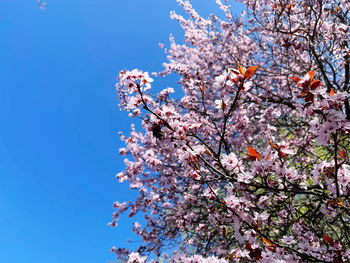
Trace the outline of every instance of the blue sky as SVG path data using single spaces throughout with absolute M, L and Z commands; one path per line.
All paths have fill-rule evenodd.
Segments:
M 146 71 L 160 71 L 165 55 L 157 44 L 162 41 L 167 47 L 169 34 L 173 33 L 180 43 L 183 35 L 180 26 L 169 18 L 170 10 L 180 10 L 175 0 L 47 0 L 47 10 L 39 10 L 36 0 L 0 0 L 0 144 L 0 263 L 86 263 L 111 262 L 116 258 L 108 250 L 113 246 L 131 246 L 126 240 L 135 239 L 131 231 L 131 223 L 126 216 L 121 218 L 118 229 L 108 227 L 113 209 L 112 205 L 115 200 L 124 201 L 135 198 L 127 185 L 118 183 L 114 175 L 123 169 L 123 160 L 118 154 L 118 148 L 123 146 L 119 139 L 118 131 L 128 131 L 131 123 L 126 114 L 119 111 L 114 85 L 117 74 L 122 69 L 140 68 Z M 204 17 L 217 10 L 215 0 L 192 0 L 193 5 Z M 176 86 L 176 77 L 156 80 L 155 84 L 161 87 Z

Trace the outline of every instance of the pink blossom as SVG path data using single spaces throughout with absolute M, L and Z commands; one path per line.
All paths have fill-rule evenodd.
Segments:
M 137 253 L 115 248 L 112 251 L 128 262 L 146 262 L 148 254 L 157 259 L 147 260 L 154 263 L 164 255 L 165 262 L 302 262 L 345 262 L 350 259 L 349 236 L 344 224 L 350 220 L 348 213 L 350 186 L 349 145 L 350 123 L 348 57 L 350 53 L 345 41 L 349 38 L 349 1 L 287 1 L 241 0 L 248 12 L 235 17 L 226 1 L 217 1 L 219 8 L 224 12 L 224 16 L 201 17 L 187 0 L 178 0 L 179 5 L 183 7 L 184 13 L 171 12 L 171 18 L 177 21 L 184 30 L 184 41 L 178 44 L 171 35 L 163 70 L 158 76 L 176 73 L 183 92 L 170 95 L 176 91 L 167 87 L 156 94 L 151 93 L 152 78 L 142 70 L 121 71 L 116 85 L 121 109 L 127 111 L 134 121 L 140 120 L 138 127 L 132 126 L 129 135 L 120 134 L 125 145 L 119 151 L 123 157 L 125 169 L 116 176 L 119 181 L 128 183 L 138 195 L 133 202 L 116 203 L 111 226 L 116 226 L 120 215 L 127 212 L 131 218 L 140 213 L 145 217 L 141 225 L 135 221 L 133 229 L 142 241 Z

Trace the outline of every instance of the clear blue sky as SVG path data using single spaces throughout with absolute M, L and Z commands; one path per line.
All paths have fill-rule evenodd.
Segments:
M 47 10 L 39 10 L 36 0 L 0 0 L 0 216 L 0 263 L 88 263 L 111 262 L 116 258 L 108 250 L 113 246 L 124 246 L 128 238 L 135 239 L 131 233 L 131 223 L 126 216 L 122 218 L 118 228 L 108 227 L 113 209 L 112 205 L 115 200 L 125 201 L 134 198 L 127 185 L 118 183 L 114 175 L 123 169 L 123 160 L 118 154 L 118 148 L 122 147 L 118 134 L 119 130 L 128 131 L 131 121 L 118 108 L 114 85 L 117 74 L 122 69 L 142 68 L 146 71 L 160 71 L 165 56 L 158 46 L 159 41 L 168 45 L 168 35 L 172 32 L 180 43 L 183 34 L 177 23 L 169 19 L 169 10 L 179 10 L 176 0 L 47 0 Z M 214 0 L 192 0 L 193 5 L 205 16 L 217 9 Z M 158 79 L 155 85 L 164 87 L 176 85 L 176 78 Z

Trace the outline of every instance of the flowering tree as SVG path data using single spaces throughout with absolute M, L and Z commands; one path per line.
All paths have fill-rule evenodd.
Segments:
M 157 95 L 151 92 L 152 79 L 147 73 L 136 69 L 120 72 L 117 85 L 121 108 L 129 112 L 129 116 L 141 119 L 143 131 L 138 131 L 132 126 L 130 136 L 120 135 L 127 147 L 120 149 L 120 154 L 131 157 L 125 160 L 125 170 L 116 176 L 121 181 L 129 181 L 131 189 L 137 189 L 139 195 L 134 203 L 116 203 L 112 226 L 116 226 L 121 213 L 128 211 L 130 218 L 139 212 L 144 214 L 146 223 L 142 226 L 135 221 L 133 230 L 145 243 L 135 252 L 113 247 L 115 253 L 129 262 L 146 262 L 150 252 L 171 262 L 350 262 L 350 165 L 349 161 L 350 141 L 350 108 L 349 103 L 350 83 L 349 46 L 350 2 L 343 0 L 241 0 L 247 6 L 247 16 L 233 17 L 228 3 L 217 0 L 218 5 L 226 13 L 223 21 L 213 14 L 207 19 L 200 17 L 187 1 L 178 0 L 188 14 L 188 19 L 173 12 L 170 16 L 180 23 L 185 32 L 185 43 L 179 46 L 171 36 L 167 62 L 161 75 L 178 73 L 183 91 L 182 99 L 174 99 L 171 94 L 175 92 L 172 88 L 163 89 Z M 167 256 L 163 251 L 169 251 L 170 246 L 176 247 L 176 253 Z

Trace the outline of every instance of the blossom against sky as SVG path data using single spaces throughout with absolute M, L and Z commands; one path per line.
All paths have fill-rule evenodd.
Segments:
M 131 200 L 133 196 L 127 185 L 119 184 L 114 176 L 123 169 L 122 158 L 118 156 L 118 148 L 122 146 L 118 134 L 118 130 L 129 131 L 130 122 L 126 115 L 119 110 L 114 86 L 118 72 L 125 68 L 140 68 L 147 65 L 146 71 L 160 71 L 165 55 L 158 45 L 161 41 L 167 47 L 169 34 L 173 33 L 176 39 L 182 39 L 182 32 L 177 22 L 169 20 L 169 11 L 179 9 L 175 0 L 126 1 L 116 0 L 73 0 L 47 1 L 46 10 L 39 9 L 36 0 L 1 0 L 0 5 L 1 58 L 0 63 L 0 121 L 2 125 L 0 132 L 0 208 L 2 212 L 0 219 L 0 263 L 63 263 L 80 262 L 89 263 L 114 261 L 114 256 L 107 251 L 114 245 L 122 245 L 128 238 L 132 239 L 131 224 L 127 218 L 121 218 L 117 229 L 106 226 L 111 220 L 114 200 Z M 217 10 L 215 1 L 193 0 L 193 4 L 204 17 Z M 170 78 L 157 80 L 157 85 L 176 87 L 176 79 Z

